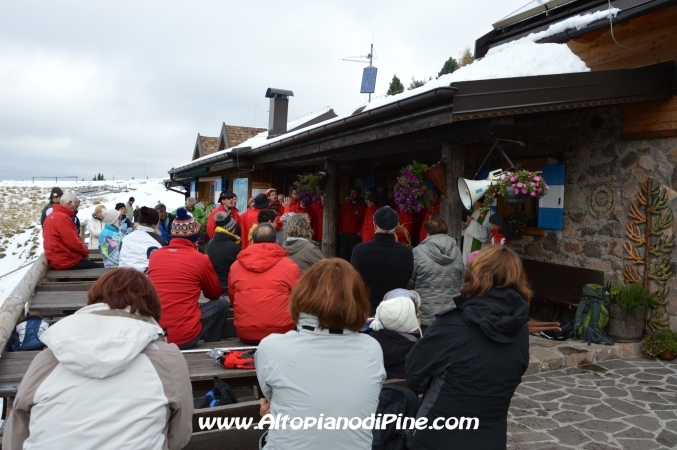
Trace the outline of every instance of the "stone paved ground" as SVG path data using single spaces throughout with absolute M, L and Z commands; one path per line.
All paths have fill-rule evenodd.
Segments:
M 625 449 L 631 450 L 677 449 L 677 360 L 668 362 L 641 357 L 622 360 L 611 360 L 575 367 L 525 376 L 512 401 L 508 419 L 508 450 L 584 449 L 589 450 Z

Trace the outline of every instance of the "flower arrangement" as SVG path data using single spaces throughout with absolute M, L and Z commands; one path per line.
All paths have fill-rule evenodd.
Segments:
M 660 329 L 646 336 L 642 344 L 641 351 L 648 356 L 657 356 L 663 353 L 677 353 L 677 333 L 668 329 Z
M 532 213 L 521 211 L 514 211 L 507 215 L 505 219 L 507 226 L 513 233 L 517 234 L 521 234 L 527 226 L 528 222 L 534 219 L 534 215 Z
M 424 172 L 429 167 L 425 164 L 414 161 L 412 163 L 401 169 L 399 177 L 394 188 L 395 203 L 405 212 L 412 213 L 417 213 L 430 206 L 427 196 L 428 189 L 424 180 Z
M 298 180 L 293 185 L 293 189 L 297 190 L 298 197 L 298 201 L 304 208 L 311 204 L 320 200 L 322 193 L 320 187 L 320 181 L 323 175 L 321 174 L 308 174 L 298 176 Z
M 540 171 L 535 171 L 519 170 L 515 172 L 505 172 L 488 188 L 485 194 L 485 201 L 481 208 L 481 214 L 488 212 L 494 200 L 498 195 L 505 196 L 508 189 L 510 189 L 516 194 L 528 195 L 535 198 L 543 198 L 547 193 L 549 188 Z

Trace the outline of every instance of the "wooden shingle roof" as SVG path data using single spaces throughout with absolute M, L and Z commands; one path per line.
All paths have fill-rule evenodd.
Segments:
M 267 128 L 260 128 L 237 126 L 227 125 L 223 123 L 220 135 L 218 138 L 216 146 L 216 151 L 220 151 L 228 148 L 232 148 L 262 132 L 267 131 Z

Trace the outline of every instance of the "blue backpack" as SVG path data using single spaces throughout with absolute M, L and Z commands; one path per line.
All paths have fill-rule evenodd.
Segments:
M 5 347 L 4 352 L 29 351 L 42 350 L 45 346 L 40 339 L 41 334 L 50 326 L 50 323 L 39 316 L 30 316 L 25 319 L 16 325 Z

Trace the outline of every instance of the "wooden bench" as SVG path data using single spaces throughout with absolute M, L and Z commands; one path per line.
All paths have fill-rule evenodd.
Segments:
M 534 300 L 551 306 L 550 311 L 545 311 L 540 315 L 549 317 L 537 317 L 546 320 L 555 320 L 558 314 L 562 313 L 561 309 L 574 310 L 580 301 L 583 287 L 587 284 L 595 284 L 604 285 L 604 271 L 562 265 L 550 263 L 523 259 L 523 266 L 534 294 L 532 300 L 532 312 L 538 315 L 538 305 L 534 304 Z
M 232 387 L 246 387 L 257 386 L 256 370 L 225 369 L 221 366 L 214 363 L 214 359 L 207 355 L 207 350 L 214 347 L 250 347 L 237 338 L 223 339 L 218 343 L 202 343 L 196 347 L 204 349 L 205 353 L 185 353 L 184 357 L 189 367 L 189 374 L 194 390 L 207 390 L 213 388 L 213 377 L 216 376 L 227 381 Z M 20 383 L 32 361 L 40 351 L 28 351 L 24 352 L 11 352 L 2 354 L 0 358 L 0 397 L 11 397 L 15 396 Z
M 103 268 L 95 268 L 91 269 L 67 270 L 58 270 L 50 269 L 45 272 L 43 279 L 52 280 L 96 280 L 113 269 Z

